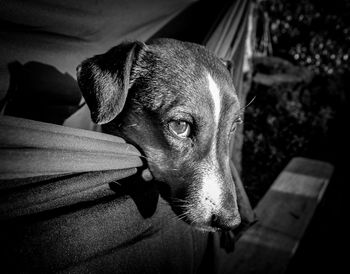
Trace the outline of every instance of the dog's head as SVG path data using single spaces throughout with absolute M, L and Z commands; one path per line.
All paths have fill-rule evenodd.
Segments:
M 224 64 L 204 47 L 194 44 L 168 39 L 158 39 L 146 44 L 139 42 L 125 43 L 113 48 L 104 54 L 95 56 L 83 62 L 78 68 L 78 82 L 90 110 L 93 122 L 104 125 L 104 130 L 119 135 L 139 147 L 146 157 L 153 177 L 164 186 L 163 193 L 179 216 L 188 222 L 200 228 L 211 230 L 219 228 L 232 229 L 240 223 L 235 184 L 231 174 L 229 149 L 231 136 L 239 119 L 240 107 L 230 75 Z

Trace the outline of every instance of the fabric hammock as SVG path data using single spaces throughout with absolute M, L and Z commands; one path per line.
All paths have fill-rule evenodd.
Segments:
M 32 177 L 83 172 L 134 168 L 142 165 L 140 158 L 140 153 L 132 146 L 128 144 L 121 138 L 110 135 L 92 131 L 82 130 L 18 118 L 6 116 L 0 116 L 0 140 L 1 152 L 0 180 L 9 179 L 16 179 Z
M 142 165 L 139 153 L 132 145 L 126 144 L 124 140 L 118 137 L 96 132 L 76 129 L 19 118 L 0 116 L 0 191 L 6 194 L 6 200 L 0 200 L 0 219 L 6 219 L 45 211 L 63 206 L 67 206 L 94 198 L 105 194 L 109 182 L 121 179 L 136 174 L 136 168 Z M 46 182 L 43 186 L 42 182 Z
M 212 234 L 197 231 L 178 219 L 166 201 L 160 197 L 151 183 L 139 181 L 136 168 L 142 168 L 142 159 L 136 149 L 115 136 L 12 117 L 0 116 L 0 249 L 3 254 L 3 268 L 18 272 L 66 272 L 72 273 L 95 272 L 142 273 L 182 273 L 231 271 L 231 255 L 222 248 L 224 242 L 218 233 Z M 128 4 L 124 1 L 104 1 L 102 6 L 93 1 L 86 1 L 81 6 L 69 1 L 54 5 L 49 1 L 7 1 L 0 14 L 10 35 L 0 37 L 3 48 L 8 49 L 7 54 L 1 54 L 1 71 L 7 71 L 5 67 L 14 55 L 21 62 L 35 60 L 52 65 L 60 71 L 74 75 L 76 65 L 84 58 L 106 50 L 126 38 L 145 40 L 177 14 L 192 1 L 162 1 L 140 1 Z M 234 13 L 224 25 L 219 24 L 217 30 L 228 39 L 208 38 L 207 47 L 215 45 L 215 39 L 219 39 L 230 54 L 223 56 L 233 60 L 240 60 L 244 33 L 247 4 L 242 0 L 237 0 L 227 14 Z M 141 16 L 135 10 L 127 21 L 123 11 L 136 8 L 147 12 Z M 123 178 L 134 178 L 136 187 L 125 185 Z M 0 79 L 1 93 L 6 89 L 8 78 Z M 115 28 L 119 21 L 129 23 L 126 27 Z M 124 3 L 126 9 L 118 11 L 118 3 Z M 46 22 L 44 29 L 36 28 L 40 22 Z M 236 61 L 236 67 L 239 74 L 241 61 Z M 17 19 L 24 24 L 13 24 Z M 39 14 L 38 18 L 28 15 Z M 232 165 L 232 173 L 236 172 Z M 164 8 L 156 9 L 159 5 Z M 246 196 L 240 198 L 248 200 Z

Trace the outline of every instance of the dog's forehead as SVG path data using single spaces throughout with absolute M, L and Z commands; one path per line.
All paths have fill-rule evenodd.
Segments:
M 161 96 L 165 96 L 169 97 L 167 101 L 184 99 L 190 104 L 192 100 L 194 104 L 202 101 L 215 106 L 219 106 L 219 101 L 224 101 L 225 105 L 233 105 L 238 106 L 238 102 L 231 76 L 222 62 L 204 47 L 199 45 L 190 43 L 175 41 L 169 39 L 153 46 L 151 48 L 155 55 L 152 65 L 153 67 L 153 75 L 154 83 L 162 83 L 162 85 L 157 87 Z M 168 92 L 163 92 L 165 88 Z M 218 107 L 215 110 L 218 111 Z

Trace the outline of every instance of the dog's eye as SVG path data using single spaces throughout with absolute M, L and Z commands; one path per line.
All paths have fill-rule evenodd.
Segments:
M 242 118 L 240 117 L 242 116 L 239 116 L 235 119 L 230 131 L 231 131 L 232 134 L 236 129 L 237 127 L 237 124 L 242 124 L 243 122 Z
M 243 122 L 243 120 L 241 116 L 237 116 L 237 117 L 234 122 L 236 124 L 242 124 Z
M 187 138 L 190 134 L 190 127 L 189 123 L 186 122 L 181 120 L 176 120 L 169 122 L 169 128 L 173 133 L 182 138 Z

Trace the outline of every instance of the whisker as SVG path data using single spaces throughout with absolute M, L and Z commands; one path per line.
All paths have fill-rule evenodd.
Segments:
M 187 212 L 184 212 L 184 213 L 177 215 L 176 214 L 176 219 L 181 220 L 186 218 L 187 216 Z
M 167 223 L 171 226 L 169 227 L 170 229 L 172 224 L 173 225 L 175 223 L 179 222 L 179 221 L 187 223 L 188 224 L 186 221 L 184 221 L 185 219 L 188 220 L 188 216 L 189 212 L 187 211 L 184 212 L 178 215 L 172 216 L 171 216 L 169 221 L 171 222 Z
M 172 198 L 171 201 L 172 204 L 178 206 L 186 207 L 190 206 L 190 202 L 186 200 L 178 198 Z
M 256 98 L 256 96 L 254 96 L 250 101 L 250 102 L 240 109 L 239 112 L 241 114 L 243 114 L 246 108 L 250 106 L 254 101 Z
M 126 127 L 134 127 L 138 125 L 139 124 L 134 123 L 136 124 L 126 125 Z
M 139 157 L 146 159 L 148 163 L 152 163 L 155 164 L 157 163 L 151 160 L 147 157 L 143 155 L 139 155 Z
M 111 183 L 113 183 L 119 186 L 123 185 L 117 181 L 111 181 Z

